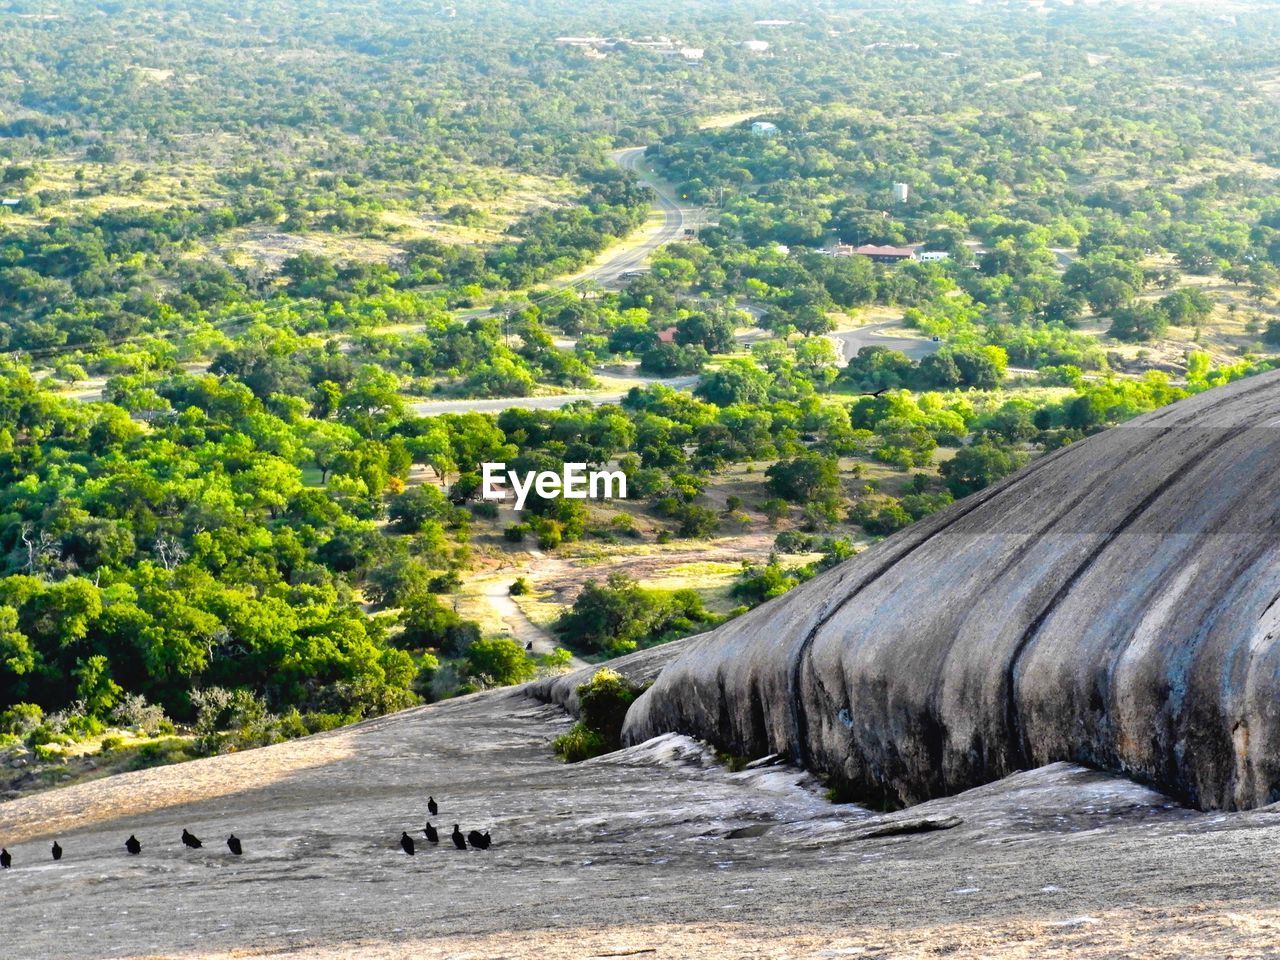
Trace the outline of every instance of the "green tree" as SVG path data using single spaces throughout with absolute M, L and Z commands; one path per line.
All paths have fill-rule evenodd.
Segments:
M 698 398 L 722 407 L 738 404 L 759 404 L 767 401 L 771 378 L 767 373 L 748 360 L 733 359 L 725 361 L 723 365 L 704 377 L 694 392 Z
M 800 503 L 818 499 L 838 493 L 840 489 L 839 467 L 835 458 L 815 453 L 806 453 L 794 458 L 777 462 L 766 469 L 767 486 L 771 492 L 788 501 Z
M 526 655 L 524 648 L 509 636 L 477 639 L 467 650 L 465 656 L 467 673 L 487 685 L 498 686 L 524 682 L 533 678 L 537 669 L 536 663 Z
M 1018 469 L 1022 464 L 1022 457 L 1016 452 L 988 443 L 977 443 L 958 451 L 952 459 L 943 463 L 940 470 L 946 480 L 948 489 L 953 497 L 960 498 L 982 489 Z

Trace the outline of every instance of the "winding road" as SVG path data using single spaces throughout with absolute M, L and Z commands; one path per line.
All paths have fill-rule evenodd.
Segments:
M 589 282 L 605 285 L 619 281 L 623 275 L 641 268 L 656 250 L 683 237 L 686 224 L 697 220 L 699 209 L 681 205 L 666 186 L 658 181 L 642 166 L 646 147 L 634 147 L 615 151 L 611 156 L 621 168 L 638 174 L 641 183 L 653 190 L 656 205 L 662 214 L 662 223 L 643 226 L 639 236 L 630 237 L 605 254 L 596 263 L 556 284 L 558 288 L 579 286 Z M 597 405 L 619 402 L 626 391 L 614 391 L 510 398 L 421 400 L 408 405 L 418 415 L 476 412 L 500 412 L 506 409 L 554 410 L 584 400 Z M 697 375 L 650 380 L 649 383 L 680 389 L 691 387 L 699 381 Z
M 639 238 L 631 237 L 590 267 L 568 279 L 567 285 L 575 286 L 588 282 L 595 282 L 604 285 L 618 281 L 626 273 L 639 269 L 658 248 L 682 238 L 687 223 L 697 217 L 698 209 L 681 205 L 668 188 L 642 167 L 646 147 L 635 147 L 616 151 L 611 156 L 618 166 L 637 175 L 641 183 L 651 189 L 662 217 L 662 223 L 643 227 L 645 234 Z
M 881 321 L 851 330 L 828 333 L 828 338 L 834 342 L 842 360 L 846 363 L 857 355 L 862 348 L 870 346 L 880 346 L 903 353 L 915 361 L 940 349 L 941 343 L 927 339 L 887 335 L 879 331 L 899 325 L 894 321 Z

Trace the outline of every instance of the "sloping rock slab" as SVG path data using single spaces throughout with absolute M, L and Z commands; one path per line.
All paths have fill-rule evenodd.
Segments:
M 1280 800 L 1280 503 L 1280 372 L 1271 372 L 1200 394 L 1043 457 L 1021 472 L 925 520 L 683 649 L 629 713 L 624 738 L 633 744 L 668 731 L 687 733 L 745 757 L 781 752 L 855 794 L 910 804 L 952 794 L 1040 765 L 1066 760 L 1135 777 L 1202 808 L 1251 808 Z
M 525 691 L 535 699 L 560 706 L 573 716 L 578 717 L 577 687 L 589 680 L 604 665 L 617 672 L 637 687 L 643 687 L 653 682 L 663 668 L 680 654 L 696 645 L 707 634 L 702 634 L 656 647 L 645 649 L 611 660 L 604 664 L 593 665 L 566 673 L 533 681 L 525 686 Z

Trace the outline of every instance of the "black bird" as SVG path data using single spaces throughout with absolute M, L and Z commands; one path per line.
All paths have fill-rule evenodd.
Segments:
M 525 651 L 532 651 L 533 647 L 533 641 L 528 641 L 525 646 Z
M 125 843 L 125 848 L 130 855 L 136 855 L 140 853 L 142 848 L 140 843 L 134 835 L 131 835 Z
M 0 848 L 0 868 L 7 869 L 11 867 L 12 863 L 12 857 L 6 849 Z
M 400 846 L 405 853 L 411 856 L 415 855 L 415 845 L 414 841 L 407 833 L 402 831 L 402 836 L 400 840 Z
M 227 845 L 232 854 L 239 856 L 243 853 L 241 840 L 233 834 L 227 839 Z
M 467 834 L 467 839 L 470 845 L 474 849 L 487 849 L 489 845 L 489 841 L 485 835 L 476 830 L 472 830 Z
M 861 396 L 877 398 L 886 392 L 890 388 L 886 387 L 873 392 L 862 393 Z
M 53 860 L 58 861 L 62 858 L 63 850 L 56 840 L 55 840 L 52 845 L 51 851 Z
M 182 842 L 189 848 L 194 849 L 198 849 L 202 847 L 202 842 L 193 834 L 184 828 L 182 834 Z
M 439 810 L 438 805 L 432 796 L 429 796 L 428 801 L 428 809 L 431 815 L 437 815 Z
M 431 843 L 438 843 L 439 839 L 437 830 L 432 825 L 429 821 L 426 824 L 424 832 L 427 841 Z
M 491 842 L 490 832 L 486 830 L 482 836 L 482 840 L 481 849 L 485 850 L 489 849 Z
M 460 850 L 465 850 L 467 846 L 465 837 L 461 832 L 458 824 L 455 824 L 451 837 L 456 848 Z

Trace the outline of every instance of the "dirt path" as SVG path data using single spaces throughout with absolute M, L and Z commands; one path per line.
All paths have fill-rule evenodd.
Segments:
M 496 613 L 516 640 L 537 655 L 549 655 L 560 645 L 552 632 L 532 622 L 509 593 L 511 579 L 491 579 L 480 584 L 480 594 Z M 574 669 L 588 665 L 586 661 L 573 655 L 569 663 Z

